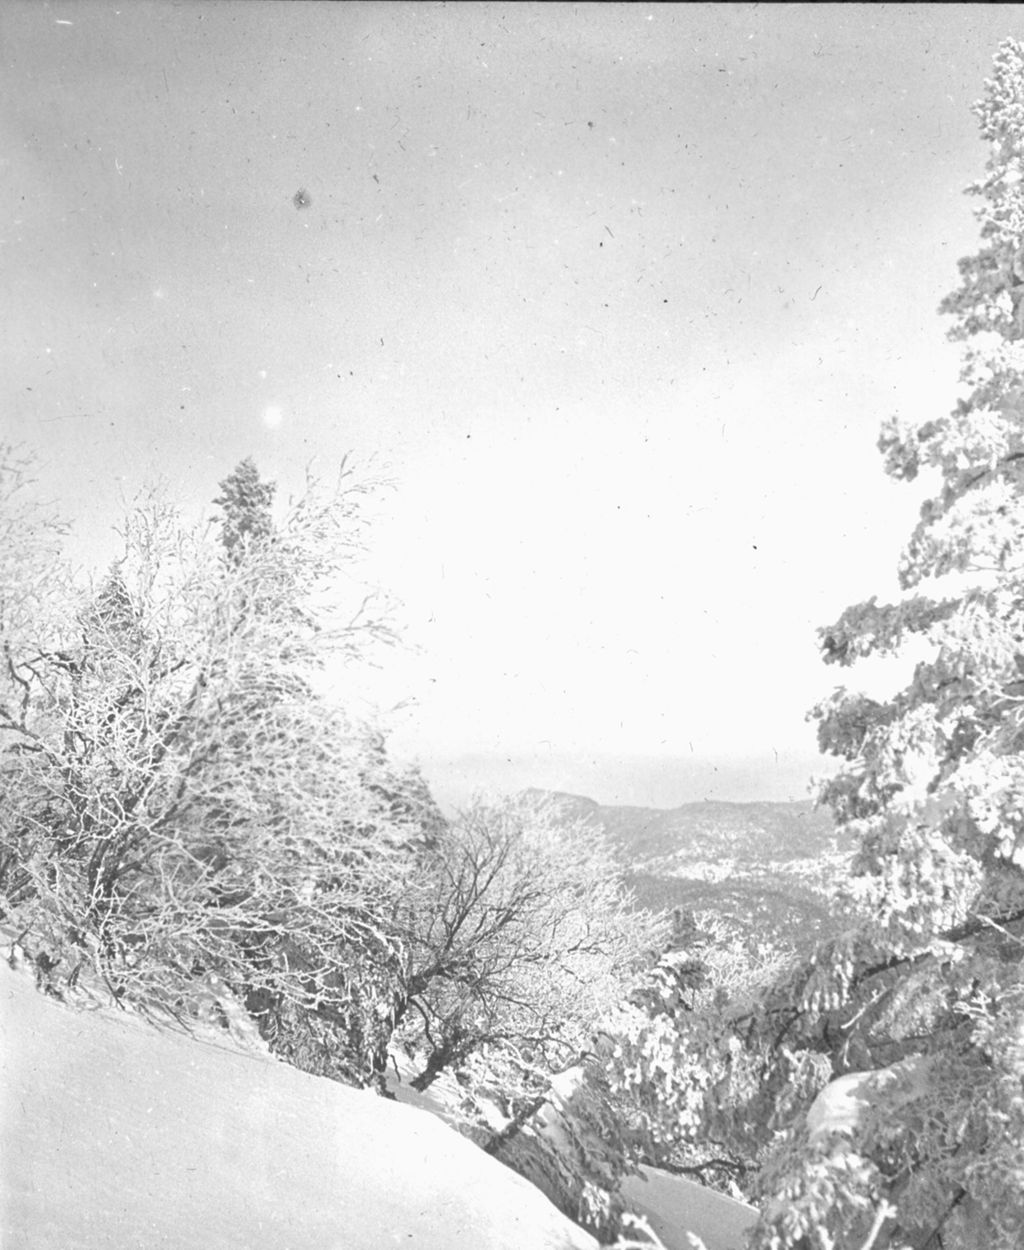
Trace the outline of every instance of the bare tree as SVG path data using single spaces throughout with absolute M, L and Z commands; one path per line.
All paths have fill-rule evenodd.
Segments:
M 421 1057 L 422 1067 L 412 1084 L 423 1090 L 445 1069 L 465 1071 L 471 1058 L 505 1070 L 504 1083 L 520 1086 L 528 1101 L 545 1093 L 552 1073 L 573 1065 L 588 1048 L 596 1024 L 621 997 L 634 968 L 659 941 L 663 922 L 635 909 L 621 882 L 622 871 L 599 831 L 581 823 L 565 823 L 552 805 L 522 797 L 492 805 L 476 804 L 456 817 L 422 869 L 401 927 L 406 947 L 404 988 L 398 1014 L 401 1039 Z

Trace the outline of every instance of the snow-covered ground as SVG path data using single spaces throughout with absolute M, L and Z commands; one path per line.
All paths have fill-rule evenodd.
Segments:
M 593 1250 L 594 1240 L 560 1214 L 538 1191 L 429 1114 L 304 1074 L 275 1061 L 162 1030 L 128 1014 L 66 1008 L 38 994 L 29 978 L 0 967 L 0 1245 L 6 1250 L 368 1250 L 394 1246 L 435 1250 Z
M 745 1233 L 757 1221 L 758 1213 L 756 1209 L 688 1180 L 657 1169 L 643 1167 L 641 1176 L 627 1178 L 622 1187 L 623 1196 L 632 1211 L 645 1217 L 667 1250 L 692 1250 L 694 1244 L 687 1234 L 692 1233 L 701 1238 L 707 1250 L 740 1250 L 745 1244 Z
M 664 1250 L 695 1250 L 689 1234 L 696 1234 L 704 1244 L 704 1250 L 742 1250 L 746 1243 L 745 1234 L 757 1220 L 758 1212 L 755 1208 L 686 1179 L 655 1168 L 643 1167 L 640 1175 L 627 1178 L 622 1187 L 622 1195 L 630 1211 L 643 1217 L 661 1241 Z M 412 1069 L 398 1058 L 389 1085 L 391 1092 L 401 1101 L 444 1117 L 450 1101 L 458 1101 L 458 1088 L 450 1078 L 443 1076 L 425 1092 L 418 1093 L 409 1085 Z M 557 1106 L 549 1103 L 541 1110 L 530 1131 L 541 1133 L 568 1153 L 572 1147 L 560 1120 Z M 555 1079 L 556 1101 L 559 1094 L 568 1097 L 576 1083 L 571 1071 Z
M 64 1006 L 36 991 L 31 978 L 0 963 L 0 1247 L 5 1250 L 371 1250 L 394 1246 L 435 1250 L 595 1250 L 595 1241 L 558 1212 L 536 1188 L 485 1154 L 428 1112 L 299 1072 L 264 1055 L 243 1052 L 226 1037 L 191 1038 L 106 1006 L 88 1010 Z M 700 1234 L 709 1250 L 740 1250 L 753 1210 L 686 1181 L 645 1169 L 645 1177 L 628 1181 L 630 1199 L 672 1250 L 691 1250 L 686 1230 Z

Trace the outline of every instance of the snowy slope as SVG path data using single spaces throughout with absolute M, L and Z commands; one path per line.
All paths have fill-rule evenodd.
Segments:
M 644 1217 L 662 1242 L 665 1250 L 693 1250 L 690 1232 L 701 1238 L 706 1250 L 744 1250 L 746 1234 L 759 1217 L 756 1208 L 691 1181 L 654 1168 L 642 1167 L 638 1176 L 629 1177 L 622 1183 L 622 1196 L 629 1211 Z M 555 1083 L 555 1100 L 541 1109 L 527 1132 L 542 1135 L 566 1158 L 571 1158 L 572 1142 L 560 1114 L 560 1094 L 568 1096 L 574 1085 L 571 1073 L 564 1073 Z M 393 1079 L 388 1085 L 399 1100 L 422 1108 L 442 1117 L 446 1114 L 446 1095 L 458 1095 L 450 1078 L 442 1077 L 424 1093 L 418 1093 L 400 1079 Z M 525 1173 L 558 1202 L 559 1176 L 545 1174 L 542 1155 L 533 1158 L 534 1168 L 521 1155 L 517 1166 L 527 1164 Z M 406 1075 L 400 1062 L 396 1070 Z
M 432 1250 L 593 1250 L 594 1240 L 562 1216 L 537 1190 L 427 1113 L 298 1072 L 270 1059 L 164 1031 L 122 1012 L 73 1010 L 38 994 L 30 979 L 0 964 L 0 1247 L 4 1250 L 367 1250 L 396 1246 Z
M 643 1167 L 641 1176 L 627 1178 L 622 1187 L 623 1196 L 630 1210 L 645 1217 L 667 1250 L 691 1250 L 693 1244 L 686 1234 L 692 1232 L 704 1241 L 706 1250 L 740 1250 L 746 1244 L 745 1235 L 759 1217 L 756 1209 L 681 1177 L 677 1177 L 656 1169 Z

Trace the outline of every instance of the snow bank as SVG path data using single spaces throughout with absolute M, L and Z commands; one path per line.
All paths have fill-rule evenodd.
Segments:
M 690 1232 L 701 1238 L 707 1250 L 744 1250 L 746 1233 L 759 1217 L 755 1208 L 693 1182 L 650 1167 L 643 1167 L 639 1176 L 627 1177 L 620 1189 L 627 1210 L 644 1217 L 667 1250 L 693 1250 Z M 578 1089 L 578 1071 L 570 1071 L 554 1080 L 554 1100 L 545 1105 L 516 1141 L 524 1150 L 507 1150 L 504 1161 L 521 1170 L 534 1184 L 570 1214 L 578 1194 L 575 1189 L 573 1163 L 580 1164 L 582 1151 L 599 1162 L 600 1142 L 581 1140 L 567 1129 L 564 1119 L 565 1108 Z M 418 1093 L 400 1078 L 388 1083 L 397 1099 L 445 1117 L 449 1098 L 457 1098 L 457 1089 L 448 1077 L 442 1077 L 424 1093 Z M 398 1063 L 399 1077 L 408 1077 L 411 1066 Z M 550 1151 L 533 1149 L 540 1142 L 546 1143 Z
M 814 1142 L 836 1133 L 852 1137 L 862 1121 L 864 1113 L 870 1103 L 870 1082 L 877 1074 L 873 1070 L 843 1075 L 833 1080 L 817 1095 L 806 1114 L 806 1123 L 810 1140 Z
M 756 1222 L 759 1214 L 755 1208 L 693 1182 L 653 1168 L 643 1167 L 640 1176 L 627 1178 L 622 1187 L 622 1193 L 629 1210 L 645 1217 L 667 1250 L 692 1250 L 693 1243 L 687 1234 L 691 1233 L 701 1238 L 707 1250 L 741 1250 L 746 1245 L 745 1234 Z
M 158 1029 L 135 1017 L 105 1009 L 85 1011 L 65 1007 L 37 993 L 28 977 L 0 967 L 0 1245 L 45 1250 L 371 1250 L 397 1245 L 427 1250 L 594 1250 L 595 1241 L 563 1216 L 534 1188 L 427 1113 L 298 1072 L 270 1059 Z

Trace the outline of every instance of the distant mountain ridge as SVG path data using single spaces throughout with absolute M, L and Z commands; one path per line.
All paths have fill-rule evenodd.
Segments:
M 782 861 L 813 856 L 839 847 L 830 815 L 809 801 L 781 802 L 753 802 L 699 801 L 668 809 L 603 805 L 585 796 L 533 789 L 526 794 L 549 800 L 568 817 L 597 823 L 616 845 L 647 860 L 685 851 L 689 859 L 704 853 L 719 854 L 726 849 L 731 857 L 755 862 Z
M 565 819 L 600 828 L 616 850 L 624 867 L 624 878 L 640 905 L 658 910 L 680 907 L 689 911 L 713 911 L 771 941 L 802 946 L 831 932 L 835 926 L 833 899 L 835 887 L 845 875 L 853 849 L 852 840 L 837 833 L 830 815 L 809 802 L 694 802 L 670 809 L 602 805 L 585 796 L 533 789 L 526 794 L 550 801 Z

